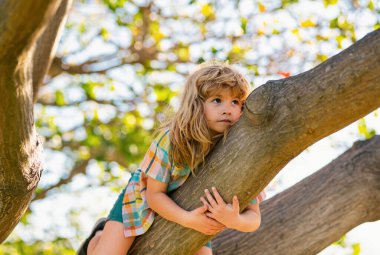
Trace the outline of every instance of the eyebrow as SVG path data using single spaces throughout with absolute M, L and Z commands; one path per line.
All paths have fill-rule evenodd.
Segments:
M 223 97 L 219 94 L 213 94 L 215 95 L 210 95 L 209 98 L 214 97 Z M 242 100 L 237 96 L 236 96 L 232 98 L 237 99 Z

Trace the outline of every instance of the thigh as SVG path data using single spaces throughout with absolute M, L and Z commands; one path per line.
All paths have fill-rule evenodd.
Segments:
M 193 255 L 212 255 L 212 249 L 210 247 L 204 246 Z
M 111 220 L 106 223 L 100 239 L 95 249 L 93 255 L 102 255 L 106 254 L 121 255 L 125 255 L 131 246 L 135 238 L 136 237 L 125 237 L 123 232 L 124 228 L 123 223 Z

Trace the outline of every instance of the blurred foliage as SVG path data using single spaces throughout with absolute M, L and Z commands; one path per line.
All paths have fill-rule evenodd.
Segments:
M 31 220 L 36 213 L 34 208 L 44 201 L 49 201 L 68 193 L 80 201 L 82 191 L 103 186 L 117 192 L 126 182 L 124 172 L 135 170 L 150 143 L 153 132 L 175 109 L 178 95 L 187 73 L 198 63 L 214 58 L 231 63 L 237 63 L 242 72 L 252 81 L 252 88 L 269 79 L 278 79 L 305 71 L 325 60 L 353 43 L 365 33 L 379 27 L 379 5 L 374 1 L 348 1 L 338 0 L 310 1 L 308 8 L 304 1 L 290 0 L 264 1 L 175 1 L 77 0 L 71 12 L 56 57 L 46 79 L 46 84 L 41 88 L 35 110 L 35 124 L 39 133 L 45 137 L 45 148 L 47 163 L 31 207 L 20 224 L 26 229 L 39 227 L 35 220 Z M 49 236 L 49 242 L 44 242 L 41 237 L 11 238 L 0 249 L 0 254 L 74 254 L 72 248 L 84 239 L 85 232 L 81 228 L 81 217 L 70 217 L 68 229 L 75 233 L 70 240 L 61 238 L 57 231 L 56 236 Z M 375 134 L 374 130 L 367 128 L 364 118 L 358 122 L 359 133 L 367 138 Z M 63 164 L 54 159 L 57 154 L 64 158 Z M 372 17 L 363 22 L 356 17 Z M 72 211 L 90 210 L 91 208 L 77 208 Z
M 366 122 L 364 118 L 362 118 L 357 122 L 358 124 L 358 130 L 360 135 L 364 136 L 365 139 L 369 139 L 375 135 L 376 135 L 376 130 L 374 129 L 369 129 L 366 124 Z
M 3 244 L 0 248 L 0 255 L 55 255 L 59 254 L 70 255 L 75 255 L 76 253 L 71 244 L 69 240 L 64 238 L 58 238 L 51 242 L 45 242 L 40 240 L 30 244 L 25 243 L 22 239 L 17 239 L 11 243 L 7 243 Z
M 360 248 L 360 244 L 358 243 L 352 243 L 352 244 L 347 242 L 347 237 L 348 236 L 344 235 L 337 241 L 332 244 L 334 246 L 338 246 L 346 250 L 349 249 L 352 251 L 351 255 L 359 255 L 361 250 Z

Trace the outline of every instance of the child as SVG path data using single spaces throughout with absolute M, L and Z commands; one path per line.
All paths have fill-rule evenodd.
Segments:
M 232 205 L 225 203 L 213 186 L 211 194 L 207 189 L 201 200 L 204 205 L 191 211 L 186 211 L 177 205 L 167 194 L 181 186 L 189 176 L 205 158 L 219 138 L 227 134 L 229 129 L 241 116 L 242 108 L 249 91 L 249 83 L 239 72 L 227 64 L 211 62 L 202 65 L 188 77 L 179 109 L 172 119 L 161 128 L 159 133 L 153 141 L 138 169 L 132 175 L 128 183 L 119 196 L 107 219 L 102 219 L 98 222 L 90 235 L 79 250 L 79 254 L 97 255 L 102 254 L 119 254 L 126 255 L 136 236 L 144 234 L 152 224 L 156 213 L 166 219 L 208 235 L 215 235 L 226 227 L 248 232 L 257 230 L 260 224 L 260 212 L 258 202 L 262 200 L 265 194 L 261 192 L 258 198 L 253 200 L 244 212 L 239 213 L 239 204 L 236 195 L 233 199 Z M 211 246 L 209 242 L 206 246 L 202 247 L 196 254 L 212 254 Z

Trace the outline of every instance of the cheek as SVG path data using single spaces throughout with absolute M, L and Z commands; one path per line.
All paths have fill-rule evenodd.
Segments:
M 204 115 L 206 120 L 209 120 L 210 116 L 210 111 L 209 107 L 205 106 L 204 105 L 203 112 L 204 110 Z
M 234 115 L 234 117 L 236 120 L 240 118 L 243 112 L 239 109 L 239 110 L 236 111 Z

